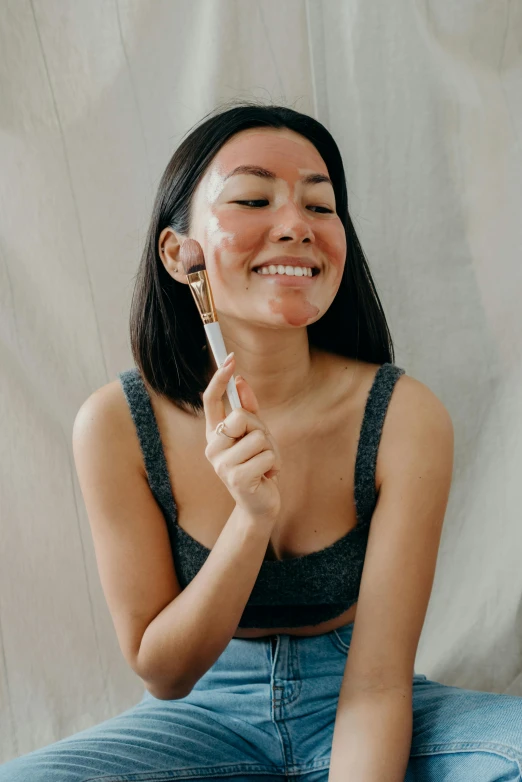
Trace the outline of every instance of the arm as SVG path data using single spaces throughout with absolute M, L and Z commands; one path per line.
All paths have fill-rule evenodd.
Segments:
M 434 394 L 419 381 L 404 375 L 398 381 L 388 410 L 378 455 L 381 484 L 377 503 L 371 524 L 352 638 L 339 698 L 332 748 L 329 782 L 403 782 L 409 758 L 412 730 L 412 684 L 416 652 L 432 588 L 443 522 L 449 496 L 453 467 L 453 426 L 447 410 Z
M 159 699 L 174 699 L 184 697 L 224 650 L 234 633 L 253 587 L 267 547 L 274 520 L 251 519 L 237 507 L 233 510 L 208 558 L 191 583 L 182 591 L 176 575 L 165 520 L 148 484 L 133 423 L 119 385 L 116 381 L 96 391 L 82 406 L 76 417 L 73 432 L 74 458 L 91 528 L 101 583 L 123 656 L 151 693 Z
M 348 697 L 346 690 L 338 707 L 333 740 L 329 776 L 329 782 L 404 782 L 411 744 L 412 724 L 411 685 L 409 689 L 371 690 L 355 692 Z
M 176 687 L 172 696 L 167 685 L 165 694 L 155 696 L 167 699 L 186 696 L 194 685 L 215 662 L 233 637 L 263 561 L 270 536 L 271 525 L 250 520 L 243 510 L 236 506 L 203 566 L 186 588 L 156 616 L 144 632 L 138 655 L 138 666 L 151 681 L 184 681 L 181 691 Z

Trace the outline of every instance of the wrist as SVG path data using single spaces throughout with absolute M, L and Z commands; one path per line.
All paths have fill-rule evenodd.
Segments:
M 240 526 L 265 535 L 267 531 L 271 532 L 277 520 L 278 514 L 273 513 L 261 514 L 257 515 L 246 509 L 236 504 L 233 512 L 231 518 L 234 517 L 234 521 Z

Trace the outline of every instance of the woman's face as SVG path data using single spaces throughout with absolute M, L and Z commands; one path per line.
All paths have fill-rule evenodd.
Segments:
M 196 239 L 202 247 L 216 308 L 220 316 L 236 318 L 267 327 L 305 326 L 319 319 L 330 306 L 340 284 L 346 256 L 345 228 L 336 212 L 334 190 L 329 181 L 306 182 L 305 178 L 311 174 L 329 177 L 326 165 L 313 144 L 293 131 L 253 128 L 235 135 L 218 152 L 198 185 L 193 198 L 190 237 Z M 292 266 L 294 260 L 312 263 L 315 276 L 263 275 L 253 270 L 261 264 L 274 260 L 274 265 Z M 264 169 L 264 175 L 234 171 L 239 165 Z M 281 256 L 290 256 L 289 260 L 276 260 Z

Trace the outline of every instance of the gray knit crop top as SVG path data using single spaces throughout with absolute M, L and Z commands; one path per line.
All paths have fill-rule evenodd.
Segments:
M 354 497 L 357 519 L 357 525 L 333 544 L 316 552 L 284 560 L 264 560 L 239 623 L 241 628 L 268 628 L 313 626 L 338 616 L 356 602 L 358 597 L 372 515 L 377 501 L 375 482 L 376 459 L 386 412 L 396 381 L 406 371 L 389 362 L 379 366 L 367 399 L 358 443 L 354 480 Z M 138 369 L 134 367 L 118 374 L 135 425 L 144 461 L 150 488 L 165 518 L 177 577 L 183 590 L 196 575 L 211 551 L 193 538 L 177 524 L 177 510 L 159 431 L 149 396 Z

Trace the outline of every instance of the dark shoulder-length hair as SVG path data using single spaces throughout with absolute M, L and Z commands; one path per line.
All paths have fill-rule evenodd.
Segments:
M 394 349 L 384 312 L 364 254 L 349 214 L 347 189 L 341 153 L 329 131 L 316 119 L 287 107 L 243 101 L 239 105 L 213 110 L 184 139 L 171 158 L 159 183 L 141 261 L 137 272 L 130 313 L 130 339 L 133 358 L 145 382 L 157 393 L 169 399 L 179 407 L 196 415 L 203 410 L 202 395 L 214 370 L 213 361 L 207 352 L 205 330 L 188 285 L 178 283 L 167 272 L 158 254 L 158 239 L 163 229 L 169 227 L 184 236 L 189 234 L 192 196 L 205 171 L 221 147 L 235 134 L 253 127 L 287 128 L 305 137 L 315 146 L 325 163 L 333 184 L 337 212 L 344 226 L 347 246 L 346 260 L 341 282 L 332 304 L 320 319 L 307 327 L 309 344 L 328 352 L 376 364 L 394 362 Z

